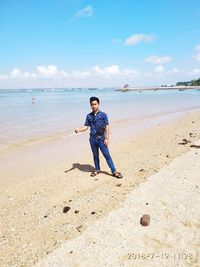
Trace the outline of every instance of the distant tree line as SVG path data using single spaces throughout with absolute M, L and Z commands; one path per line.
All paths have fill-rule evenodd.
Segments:
M 200 86 L 200 78 L 196 80 L 193 80 L 185 82 L 178 82 L 177 81 L 176 86 Z

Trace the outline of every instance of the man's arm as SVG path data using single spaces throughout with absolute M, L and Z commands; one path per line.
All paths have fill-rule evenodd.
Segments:
M 89 125 L 89 119 L 87 114 L 85 122 L 83 127 L 77 128 L 75 130 L 76 133 L 86 131 L 88 129 Z
M 104 119 L 105 125 L 105 138 L 104 143 L 107 147 L 109 143 L 109 122 L 107 114 L 105 113 Z
M 106 125 L 105 128 L 105 138 L 104 143 L 107 147 L 109 143 L 109 125 Z
M 108 139 L 109 141 L 109 125 L 106 125 L 105 130 L 105 139 Z
M 76 133 L 86 131 L 88 128 L 88 126 L 82 126 L 84 127 L 76 128 L 75 131 Z

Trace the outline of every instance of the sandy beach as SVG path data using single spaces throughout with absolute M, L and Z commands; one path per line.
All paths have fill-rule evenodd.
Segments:
M 96 222 L 78 237 L 64 244 L 39 263 L 37 267 L 54 266 L 58 267 L 75 266 L 141 266 L 145 263 L 145 266 L 200 266 L 199 252 L 200 236 L 200 225 L 199 220 L 200 216 L 199 203 L 200 199 L 199 190 L 199 172 L 200 160 L 198 152 L 194 149 L 174 159 L 171 163 L 156 174 L 152 175 L 143 183 L 129 193 L 126 198 L 121 207 Z M 149 226 L 140 226 L 139 219 L 143 213 L 150 215 L 150 222 Z M 195 145 L 200 145 L 200 139 Z
M 134 253 L 162 253 L 168 255 L 176 254 L 175 259 L 171 260 L 173 266 L 200 266 L 197 257 L 199 238 L 199 212 L 198 208 L 199 192 L 199 149 L 190 145 L 199 145 L 200 134 L 200 110 L 189 110 L 174 116 L 168 114 L 164 120 L 160 118 L 144 118 L 146 126 L 135 132 L 134 127 L 135 121 L 128 120 L 119 122 L 111 125 L 110 150 L 117 167 L 124 175 L 123 179 L 119 180 L 111 176 L 105 161 L 101 154 L 101 164 L 103 172 L 94 178 L 90 177 L 90 173 L 93 169 L 93 162 L 88 140 L 88 133 L 73 135 L 69 138 L 63 138 L 42 143 L 38 142 L 33 145 L 21 147 L 0 155 L 1 172 L 0 189 L 1 216 L 0 235 L 0 265 L 4 267 L 17 266 L 124 266 L 141 266 L 144 262 L 134 258 Z M 157 257 L 151 260 L 145 258 L 145 266 L 170 266 L 168 261 Z M 150 226 L 145 227 L 140 226 L 140 217 L 147 212 L 151 218 Z M 182 260 L 177 260 L 178 254 L 187 253 L 189 258 Z M 63 207 L 70 207 L 68 213 L 63 213 Z
M 9 1 L 3 0 L 0 4 L 1 15 L 0 20 L 1 37 L 0 48 L 0 267 L 200 267 L 200 80 L 200 1 L 126 1 L 50 0 Z

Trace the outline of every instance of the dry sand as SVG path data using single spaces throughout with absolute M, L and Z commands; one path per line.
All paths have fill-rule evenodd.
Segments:
M 111 138 L 110 150 L 118 170 L 122 171 L 124 178 L 119 180 L 109 175 L 108 168 L 103 157 L 101 156 L 102 170 L 106 171 L 93 178 L 89 176 L 93 163 L 86 133 L 70 138 L 69 146 L 65 147 L 64 140 L 46 144 L 37 144 L 0 156 L 1 169 L 0 188 L 1 217 L 0 234 L 0 266 L 32 266 L 42 258 L 47 259 L 54 250 L 56 255 L 63 255 L 56 252 L 61 246 L 77 245 L 75 237 L 83 239 L 91 232 L 96 223 L 101 225 L 103 219 L 109 224 L 110 217 L 118 213 L 123 217 L 118 220 L 127 223 L 127 229 L 117 226 L 115 218 L 113 227 L 117 227 L 115 232 L 111 234 L 115 240 L 118 231 L 125 235 L 129 233 L 129 227 L 134 228 L 130 238 L 135 238 L 139 241 L 139 233 L 143 234 L 151 230 L 149 240 L 147 235 L 145 246 L 152 249 L 145 252 L 155 251 L 158 247 L 159 242 L 163 242 L 165 233 L 168 238 L 167 243 L 172 244 L 174 236 L 172 232 L 173 227 L 180 225 L 185 217 L 181 218 L 181 222 L 175 217 L 175 225 L 172 219 L 159 226 L 159 222 L 155 219 L 155 215 L 160 216 L 160 221 L 164 220 L 165 210 L 160 211 L 161 204 L 155 203 L 156 195 L 152 194 L 148 201 L 152 201 L 153 205 L 144 205 L 141 198 L 137 198 L 133 195 L 144 187 L 144 195 L 148 194 L 149 186 L 152 185 L 152 190 L 158 190 L 154 176 L 149 177 L 171 163 L 173 159 L 190 150 L 190 145 L 195 143 L 200 137 L 200 111 L 189 111 L 175 119 L 155 124 L 147 130 L 135 135 L 128 135 L 123 139 Z M 191 225 L 188 235 L 181 236 L 179 231 L 179 241 L 184 243 L 189 242 L 194 229 L 199 230 L 197 220 L 190 217 Z M 152 220 L 149 226 L 145 229 L 138 224 L 138 220 L 144 212 L 150 213 Z M 165 186 L 161 191 L 167 210 L 173 214 L 178 209 L 173 209 L 174 202 L 167 201 L 164 189 L 171 193 L 170 187 Z M 174 168 L 177 169 L 177 183 L 175 182 L 174 187 L 179 186 L 178 182 L 183 181 L 184 177 L 178 179 L 178 174 L 181 167 L 175 164 Z M 194 205 L 194 212 L 196 212 L 197 199 L 196 194 L 191 199 L 190 204 Z M 195 180 L 192 169 L 187 182 L 193 184 Z M 129 124 L 123 123 L 122 137 L 124 131 L 130 131 L 130 121 Z M 123 261 L 133 265 L 132 261 L 126 260 L 125 253 L 118 248 L 118 253 L 123 253 Z M 96 251 L 97 261 L 95 267 L 100 263 L 103 256 Z M 126 242 L 126 251 L 134 253 L 136 247 L 129 247 Z M 177 144 L 185 138 L 191 142 L 184 145 Z M 130 221 L 124 217 L 129 209 L 131 210 Z M 75 146 L 76 142 L 81 142 L 83 150 L 82 154 L 79 147 Z M 67 213 L 63 213 L 63 208 L 68 205 L 71 209 Z M 93 234 L 101 241 L 100 230 Z M 183 167 L 193 162 L 181 160 Z M 138 243 L 138 251 L 141 252 L 142 243 Z M 117 126 L 113 126 L 111 133 L 112 137 Z M 108 242 L 111 237 L 107 235 L 108 252 L 110 248 Z M 162 177 L 158 173 L 159 181 L 166 180 Z M 184 203 L 179 215 L 186 208 Z M 193 211 L 186 210 L 193 218 Z M 131 198 L 137 201 L 131 206 Z M 151 237 L 156 237 L 156 241 L 152 243 Z M 64 151 L 71 146 L 74 150 Z M 84 250 L 83 255 L 79 254 L 77 260 L 84 256 Z M 193 148 L 191 154 L 194 151 L 198 153 L 198 149 Z M 93 248 L 88 245 L 88 253 Z M 99 253 L 104 251 L 97 246 Z M 110 258 L 107 252 L 103 257 Z M 153 229 L 159 229 L 157 235 Z M 165 226 L 165 231 L 159 228 Z M 116 254 L 115 260 L 119 261 Z M 141 229 L 138 233 L 135 229 Z M 132 218 L 133 213 L 136 217 Z M 195 246 L 192 251 L 194 254 Z
M 199 253 L 200 239 L 200 160 L 199 153 L 193 147 L 190 152 L 185 153 L 172 161 L 169 166 L 165 167 L 156 174 L 149 177 L 146 182 L 142 183 L 128 194 L 121 208 L 111 212 L 92 226 L 88 227 L 86 231 L 78 237 L 64 244 L 39 263 L 36 267 L 73 267 L 78 266 L 82 267 L 105 266 L 109 267 L 124 266 L 167 266 L 200 266 L 200 257 Z M 147 226 L 140 225 L 140 219 L 144 213 L 150 215 L 150 224 Z M 200 145 L 200 141 L 195 144 Z

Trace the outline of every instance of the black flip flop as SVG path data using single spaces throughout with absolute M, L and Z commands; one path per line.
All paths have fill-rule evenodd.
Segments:
M 99 172 L 95 171 L 93 172 L 92 172 L 90 176 L 94 177 L 95 176 L 99 174 Z
M 120 172 L 116 172 L 112 174 L 114 175 L 113 176 L 117 178 L 123 178 L 123 176 Z

